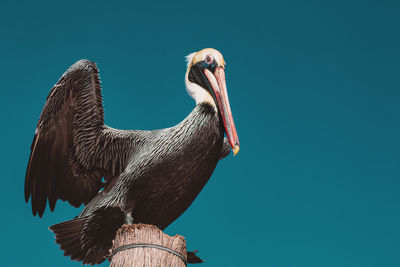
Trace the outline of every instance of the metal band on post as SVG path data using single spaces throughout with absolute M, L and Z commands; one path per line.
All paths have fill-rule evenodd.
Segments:
M 167 247 L 155 244 L 147 244 L 143 243 L 141 244 L 131 244 L 122 246 L 117 248 L 113 250 L 111 255 L 110 258 L 114 257 L 116 253 L 123 251 L 135 248 L 154 248 L 166 251 L 178 257 L 187 265 L 187 262 L 184 256 L 180 253 Z

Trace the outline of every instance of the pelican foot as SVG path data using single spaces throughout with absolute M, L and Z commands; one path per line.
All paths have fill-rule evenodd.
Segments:
M 133 213 L 130 212 L 126 213 L 125 218 L 125 224 L 130 225 L 134 223 L 133 216 L 132 218 L 132 214 Z

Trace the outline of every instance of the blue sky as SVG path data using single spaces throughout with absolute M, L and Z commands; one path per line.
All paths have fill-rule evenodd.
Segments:
M 63 256 L 47 227 L 73 217 L 80 211 L 58 201 L 55 213 L 47 211 L 42 219 L 31 216 L 30 205 L 24 203 L 23 193 L 24 177 L 35 127 L 46 97 L 52 86 L 69 66 L 83 57 L 98 63 L 102 80 L 106 123 L 112 127 L 126 129 L 153 129 L 169 127 L 181 121 L 194 107 L 194 101 L 185 93 L 184 78 L 186 67 L 183 56 L 206 47 L 214 47 L 222 52 L 227 63 L 226 76 L 231 105 L 241 144 L 240 152 L 221 161 L 209 182 L 190 208 L 165 231 L 171 235 L 180 234 L 186 237 L 189 249 L 197 249 L 207 261 L 201 266 L 268 266 L 275 267 L 400 266 L 400 216 L 399 212 L 400 200 L 400 125 L 400 64 L 399 5 L 397 1 L 209 1 L 183 2 L 73 1 L 3 1 L 0 5 L 0 66 L 1 96 L 0 115 L 3 122 L 1 134 L 2 204 L 2 266 L 81 266 Z

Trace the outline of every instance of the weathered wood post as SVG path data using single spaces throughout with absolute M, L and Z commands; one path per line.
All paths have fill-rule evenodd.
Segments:
M 112 248 L 112 257 L 110 267 L 131 267 L 129 266 L 140 267 L 144 266 L 148 267 L 169 266 L 183 267 L 186 266 L 187 258 L 186 241 L 182 236 L 176 235 L 173 237 L 169 236 L 156 227 L 151 225 L 141 224 L 135 224 L 133 225 L 124 225 L 117 231 Z

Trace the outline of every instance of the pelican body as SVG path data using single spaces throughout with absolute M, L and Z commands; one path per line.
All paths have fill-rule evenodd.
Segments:
M 55 233 L 56 241 L 64 251 L 64 255 L 86 264 L 97 264 L 103 262 L 108 256 L 116 231 L 122 224 L 143 223 L 152 224 L 164 229 L 183 213 L 195 199 L 212 174 L 219 160 L 227 156 L 232 148 L 234 155 L 239 151 L 239 142 L 232 116 L 227 93 L 224 73 L 225 63 L 222 56 L 217 50 L 208 48 L 192 54 L 188 56 L 188 67 L 185 78 L 186 89 L 196 102 L 195 108 L 182 122 L 170 128 L 150 131 L 132 130 L 119 130 L 106 126 L 104 122 L 100 81 L 97 66 L 88 60 L 80 60 L 67 70 L 50 92 L 40 117 L 31 148 L 25 183 L 25 201 L 31 199 L 33 215 L 42 216 L 48 202 L 52 212 L 58 199 L 64 200 L 77 207 L 84 203 L 85 208 L 75 219 L 54 225 L 50 229 Z M 192 253 L 188 253 L 189 262 L 200 262 L 199 258 Z

